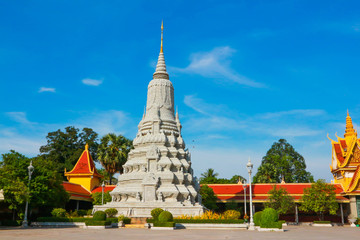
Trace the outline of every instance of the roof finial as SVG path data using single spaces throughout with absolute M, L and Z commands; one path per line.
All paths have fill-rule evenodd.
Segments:
M 354 129 L 353 126 L 351 117 L 349 115 L 349 111 L 347 111 L 346 123 L 346 127 L 344 137 L 353 136 L 357 136 L 357 134 Z
M 162 19 L 161 30 L 161 46 L 160 53 L 163 53 L 163 29 L 164 29 L 163 25 L 163 21 Z
M 88 151 L 89 146 L 87 142 L 85 146 L 85 151 Z

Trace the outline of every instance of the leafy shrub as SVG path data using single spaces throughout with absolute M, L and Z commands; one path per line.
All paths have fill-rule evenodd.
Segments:
M 110 209 L 106 209 L 105 212 L 107 215 L 107 217 L 111 217 L 110 218 L 115 216 L 118 212 L 118 210 L 114 208 L 108 208 Z
M 224 212 L 225 219 L 239 219 L 241 215 L 242 214 L 238 211 L 234 210 L 228 210 Z
M 104 226 L 111 225 L 111 221 L 107 221 L 103 220 L 105 221 L 90 219 L 89 219 L 85 222 L 86 226 Z
M 278 228 L 277 226 L 280 224 L 281 226 L 281 223 L 278 222 L 278 214 L 276 210 L 272 208 L 265 208 L 262 212 L 261 216 L 260 225 L 261 228 Z
M 55 217 L 65 217 L 66 213 L 66 210 L 62 208 L 55 208 L 51 211 L 51 215 Z
M 70 211 L 68 214 L 69 217 L 79 217 L 78 212 L 77 210 L 73 211 Z
M 87 211 L 87 215 L 89 216 L 93 215 L 92 214 L 93 209 L 88 209 Z
M 124 215 L 120 215 L 118 218 L 119 223 L 121 221 L 123 221 L 124 224 L 130 224 L 131 222 L 131 218 L 125 217 Z
M 262 211 L 258 211 L 260 212 L 256 212 L 253 217 L 253 219 L 255 226 L 260 226 Z
M 158 217 L 158 221 L 161 222 L 172 222 L 173 220 L 173 215 L 168 211 L 163 211 L 163 213 L 162 211 Z
M 131 218 L 125 217 L 123 221 L 124 224 L 131 224 Z
M 154 227 L 175 227 L 175 222 L 154 222 Z
M 21 222 L 20 221 L 12 220 L 2 220 L 1 222 L 1 226 L 20 226 L 21 224 Z
M 77 213 L 79 217 L 83 217 L 83 216 L 87 215 L 87 210 L 80 209 L 82 210 L 78 210 Z
M 119 222 L 118 218 L 114 217 L 110 217 L 112 218 L 107 218 L 107 221 L 110 221 L 112 223 L 118 223 Z
M 353 223 L 359 225 L 360 223 L 360 218 L 356 218 L 358 219 Z
M 158 220 L 159 215 L 160 215 L 164 210 L 160 208 L 156 208 L 151 211 L 151 216 L 152 216 L 154 220 Z
M 104 221 L 106 220 L 106 213 L 103 211 L 96 211 L 93 215 L 93 219 L 95 220 Z
M 282 223 L 280 222 L 272 222 L 268 225 L 269 226 L 265 228 L 273 228 L 282 229 Z
M 313 221 L 314 224 L 329 224 L 332 222 L 330 221 Z

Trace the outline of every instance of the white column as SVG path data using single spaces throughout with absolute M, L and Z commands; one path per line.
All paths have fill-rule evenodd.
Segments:
M 343 203 L 340 203 L 341 218 L 342 224 L 343 226 L 344 224 L 344 218 L 343 207 Z

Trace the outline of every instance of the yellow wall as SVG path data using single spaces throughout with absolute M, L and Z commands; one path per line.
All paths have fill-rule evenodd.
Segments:
M 69 178 L 69 182 L 72 183 L 78 184 L 83 186 L 83 187 L 89 191 L 90 191 L 95 187 L 99 186 L 99 182 L 100 182 L 98 177 L 86 176 L 72 176 L 70 177 Z

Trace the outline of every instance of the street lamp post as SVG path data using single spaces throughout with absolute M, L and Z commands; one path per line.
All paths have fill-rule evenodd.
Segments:
M 246 197 L 246 181 L 247 183 L 246 179 L 243 179 L 242 184 L 243 182 L 244 194 L 244 215 L 247 215 L 247 207 L 246 204 L 247 206 Z
M 28 183 L 28 192 L 29 192 L 28 196 L 26 200 L 25 213 L 24 220 L 22 225 L 24 226 L 22 227 L 28 227 L 28 205 L 30 193 L 30 184 L 31 176 L 34 170 L 34 167 L 32 165 L 32 161 L 31 161 L 29 166 L 27 167 L 28 169 L 28 176 L 29 174 Z
M 102 206 L 104 203 L 104 191 L 105 183 L 103 182 L 101 186 L 102 188 Z
M 251 162 L 250 157 L 246 166 L 249 174 L 249 184 L 250 200 L 250 224 L 248 230 L 255 230 L 253 219 L 253 215 L 252 198 L 252 189 L 251 176 L 253 165 Z

